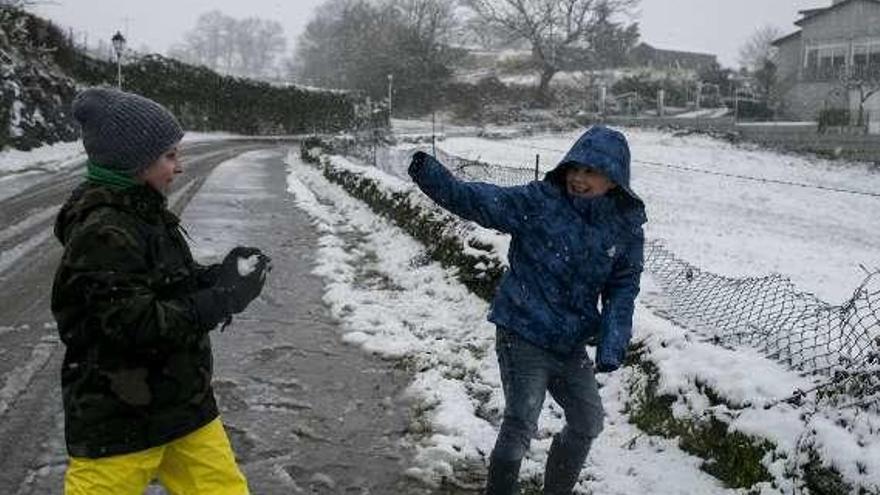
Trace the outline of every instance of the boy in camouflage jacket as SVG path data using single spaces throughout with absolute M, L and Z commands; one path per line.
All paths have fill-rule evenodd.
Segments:
M 248 494 L 247 482 L 238 468 L 220 419 L 212 388 L 212 356 L 209 332 L 236 312 L 241 312 L 262 290 L 269 259 L 256 248 L 235 248 L 220 264 L 204 267 L 195 262 L 181 231 L 178 218 L 167 209 L 165 192 L 181 169 L 177 148 L 183 132 L 175 118 L 164 108 L 147 98 L 114 90 L 92 88 L 77 95 L 72 111 L 82 127 L 84 144 L 89 157 L 87 180 L 72 193 L 57 217 L 55 233 L 65 250 L 53 284 L 52 307 L 66 351 L 61 374 L 65 417 L 65 431 L 70 462 L 65 478 L 65 494 L 141 494 L 155 476 L 173 493 Z M 238 272 L 238 259 L 253 256 L 258 258 L 256 270 L 245 276 Z

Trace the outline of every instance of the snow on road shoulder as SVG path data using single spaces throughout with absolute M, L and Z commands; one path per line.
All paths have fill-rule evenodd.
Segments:
M 61 142 L 44 146 L 27 151 L 23 151 L 11 149 L 0 151 L 0 177 L 12 173 L 20 173 L 32 170 L 42 172 L 55 172 L 75 165 L 85 159 L 85 153 L 81 141 Z
M 497 432 L 503 400 L 494 348 L 494 327 L 485 320 L 488 306 L 456 281 L 453 273 L 426 259 L 421 245 L 324 178 L 316 169 L 302 163 L 293 153 L 286 159 L 289 167 L 288 189 L 300 207 L 309 213 L 322 234 L 316 272 L 326 280 L 325 299 L 333 315 L 341 321 L 348 342 L 406 364 L 415 375 L 409 392 L 417 399 L 416 414 L 411 431 L 418 453 L 411 475 L 433 482 L 457 474 L 456 482 L 477 486 Z M 607 377 L 602 392 L 608 416 L 606 428 L 593 449 L 582 479 L 591 479 L 582 485 L 602 494 L 657 493 L 717 494 L 726 492 L 717 481 L 698 469 L 701 460 L 683 453 L 670 441 L 652 439 L 632 441 L 638 434 L 622 413 L 624 392 L 618 376 Z M 538 435 L 523 465 L 523 478 L 534 477 L 542 472 L 552 434 L 562 427 L 562 413 L 549 398 L 542 413 Z M 475 469 L 480 475 L 469 477 L 462 474 Z
M 186 131 L 182 139 L 182 143 L 191 143 L 217 141 L 233 140 L 240 139 L 249 139 L 254 137 L 252 136 L 243 135 L 219 131 L 215 132 L 206 132 Z
M 468 393 L 467 387 L 490 389 L 499 383 L 497 369 L 486 370 L 483 359 L 490 351 L 493 329 L 485 320 L 487 305 L 455 282 L 447 271 L 424 260 L 421 245 L 371 212 L 367 207 L 324 179 L 315 169 L 303 164 L 292 154 L 287 161 L 290 168 L 288 188 L 299 206 L 312 216 L 320 232 L 317 273 L 325 279 L 325 299 L 334 317 L 338 318 L 347 332 L 343 340 L 389 358 L 408 358 L 413 369 L 421 370 L 411 389 L 433 417 L 444 422 L 432 424 L 434 433 L 430 442 L 419 450 L 419 463 L 441 474 L 451 473 L 453 463 L 462 458 L 478 458 L 490 450 L 494 439 L 493 426 L 473 413 L 478 404 Z

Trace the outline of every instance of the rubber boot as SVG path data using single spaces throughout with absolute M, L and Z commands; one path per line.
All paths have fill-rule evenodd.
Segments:
M 490 458 L 490 462 L 486 487 L 486 495 L 513 495 L 518 493 L 518 477 L 522 460 L 510 461 L 504 461 L 493 458 Z
M 556 435 L 550 447 L 545 468 L 544 495 L 570 495 L 576 482 L 588 454 L 592 439 L 588 438 L 584 441 L 565 441 L 562 435 Z

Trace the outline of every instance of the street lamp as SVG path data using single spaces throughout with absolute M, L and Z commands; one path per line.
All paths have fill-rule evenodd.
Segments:
M 122 90 L 121 58 L 125 48 L 126 40 L 121 32 L 117 31 L 111 39 L 113 47 L 115 51 L 117 60 L 117 85 L 118 89 Z
M 388 114 L 390 119 L 392 111 L 392 92 L 393 78 L 393 74 L 388 73 L 387 77 L 388 83 Z

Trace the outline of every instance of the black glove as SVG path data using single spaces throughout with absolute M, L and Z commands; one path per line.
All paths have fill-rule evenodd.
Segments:
M 430 155 L 422 151 L 419 151 L 413 154 L 411 163 L 408 169 L 408 172 L 411 176 L 425 164 L 427 160 Z
M 257 248 L 245 247 L 236 247 L 225 257 L 221 267 L 216 286 L 226 296 L 227 308 L 230 313 L 235 314 L 242 312 L 247 307 L 249 303 L 259 295 L 265 282 L 266 275 L 271 269 L 271 259 Z M 245 274 L 239 273 L 239 259 L 252 257 L 256 256 L 257 260 L 252 272 Z
M 237 246 L 231 250 L 224 258 L 221 264 L 225 268 L 231 270 L 233 266 L 237 269 L 238 258 L 250 258 L 251 256 L 263 254 L 261 250 L 255 247 Z

